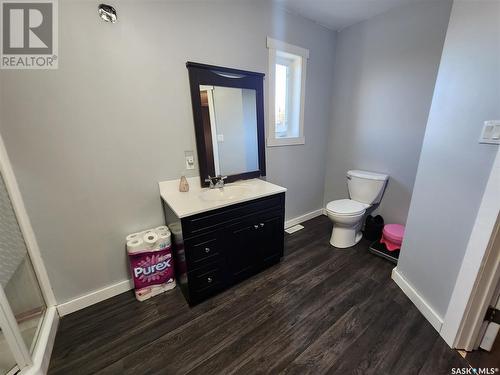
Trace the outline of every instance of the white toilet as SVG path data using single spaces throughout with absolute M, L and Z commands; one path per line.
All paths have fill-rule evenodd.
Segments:
M 362 238 L 361 227 L 366 209 L 372 205 L 380 202 L 389 175 L 359 170 L 351 170 L 347 172 L 347 180 L 350 199 L 342 199 L 329 202 L 326 207 L 327 214 L 333 223 L 333 228 L 330 243 L 333 246 L 339 248 L 347 248 L 353 246 L 359 242 Z

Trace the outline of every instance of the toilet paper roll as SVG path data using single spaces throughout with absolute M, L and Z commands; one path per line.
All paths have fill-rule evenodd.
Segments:
M 131 253 L 139 251 L 143 249 L 144 245 L 144 241 L 140 238 L 134 238 L 134 239 L 127 241 L 126 247 L 127 245 L 127 251 Z
M 132 240 L 135 239 L 140 238 L 142 239 L 143 232 L 136 232 L 138 233 L 133 233 L 126 236 L 126 240 L 127 242 Z
M 150 246 L 154 246 L 155 245 L 159 238 L 158 234 L 156 232 L 152 231 L 148 231 L 144 233 L 143 238 L 144 243 Z
M 158 226 L 160 227 L 156 227 L 155 230 L 158 234 L 166 232 L 169 232 L 169 230 L 167 226 Z
M 159 244 L 160 248 L 164 248 L 170 246 L 171 246 L 171 234 L 168 230 L 168 232 L 160 232 L 158 238 L 159 236 Z

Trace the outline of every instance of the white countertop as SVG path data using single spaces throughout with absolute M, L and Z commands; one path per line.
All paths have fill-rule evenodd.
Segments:
M 179 218 L 182 218 L 216 209 L 255 199 L 280 193 L 286 192 L 286 188 L 258 179 L 243 180 L 232 183 L 226 184 L 226 186 L 242 186 L 241 193 L 229 199 L 221 200 L 209 200 L 203 199 L 203 192 L 209 189 L 200 187 L 200 177 L 192 177 L 187 179 L 190 187 L 189 192 L 179 192 L 179 179 L 161 182 L 159 182 L 160 195 Z

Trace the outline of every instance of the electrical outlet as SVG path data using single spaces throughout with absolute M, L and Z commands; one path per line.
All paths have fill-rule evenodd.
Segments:
M 194 157 L 192 156 L 187 156 L 185 160 L 186 160 L 186 169 L 194 169 Z
M 186 168 L 187 170 L 191 170 L 194 169 L 194 155 L 192 151 L 185 151 L 185 162 Z

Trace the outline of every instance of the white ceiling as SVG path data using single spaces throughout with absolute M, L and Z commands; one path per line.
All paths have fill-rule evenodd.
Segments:
M 275 2 L 292 12 L 300 15 L 316 22 L 332 30 L 339 30 L 346 27 L 374 16 L 385 12 L 392 8 L 420 0 L 275 0 Z

